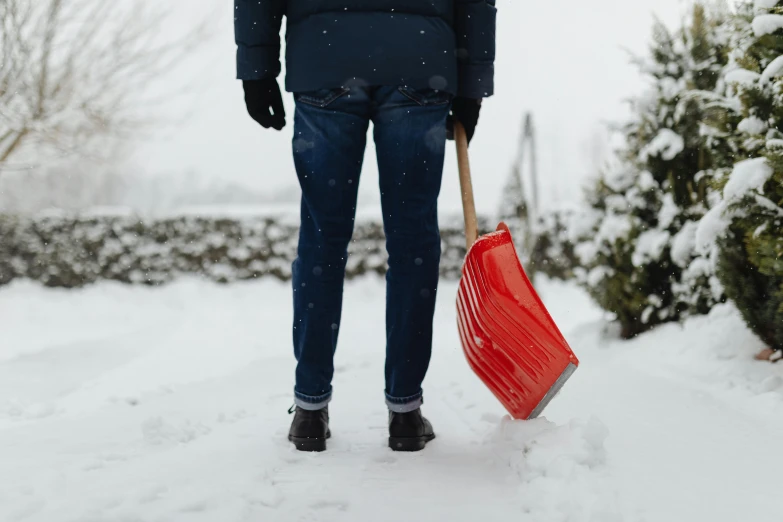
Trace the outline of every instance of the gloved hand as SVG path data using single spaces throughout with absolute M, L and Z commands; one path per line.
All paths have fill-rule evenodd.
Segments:
M 286 123 L 285 118 L 285 112 L 281 92 L 277 80 L 273 78 L 261 80 L 247 80 L 243 81 L 243 86 L 245 94 L 245 101 L 248 112 L 253 119 L 265 128 L 273 128 L 276 130 L 282 130 Z
M 466 131 L 467 137 L 469 144 L 473 137 L 478 122 L 482 99 L 474 99 L 457 97 L 453 100 L 451 112 L 447 121 L 447 136 L 449 140 L 454 140 L 454 128 L 453 123 L 455 119 L 462 124 Z

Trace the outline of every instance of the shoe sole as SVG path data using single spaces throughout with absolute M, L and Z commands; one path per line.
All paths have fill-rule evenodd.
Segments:
M 289 441 L 293 443 L 298 451 L 307 452 L 322 452 L 326 450 L 326 440 L 331 437 L 331 433 L 327 433 L 326 438 L 310 438 L 296 437 L 289 435 L 288 437 Z
M 326 450 L 326 439 L 318 438 L 301 438 L 289 436 L 289 440 L 293 443 L 298 451 L 309 452 L 322 452 Z
M 429 436 L 413 437 L 389 437 L 389 446 L 393 451 L 406 452 L 415 452 L 423 450 L 429 442 L 435 439 L 435 435 L 433 434 Z

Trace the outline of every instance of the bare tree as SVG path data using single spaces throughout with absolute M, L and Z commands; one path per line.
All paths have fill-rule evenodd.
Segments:
M 126 136 L 150 116 L 139 110 L 140 97 L 157 78 L 170 69 L 200 41 L 201 28 L 196 28 L 186 34 L 166 39 L 161 27 L 170 14 L 147 1 L 113 2 L 101 0 L 0 0 L 0 172 L 24 168 L 39 164 L 50 156 L 67 157 L 79 154 L 99 154 L 106 151 L 107 138 Z

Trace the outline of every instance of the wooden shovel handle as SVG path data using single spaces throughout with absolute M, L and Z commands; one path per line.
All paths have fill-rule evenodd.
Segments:
M 474 243 L 478 238 L 478 225 L 472 183 L 470 165 L 469 160 L 467 135 L 464 126 L 455 120 L 454 125 L 454 132 L 457 151 L 459 172 L 465 227 L 465 232 L 467 249 L 469 250 Z

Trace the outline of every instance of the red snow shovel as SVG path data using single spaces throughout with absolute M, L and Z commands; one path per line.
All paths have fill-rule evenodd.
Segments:
M 562 387 L 578 366 L 579 362 L 556 325 L 531 284 L 518 258 L 509 229 L 503 222 L 499 225 L 496 232 L 479 237 L 469 162 L 467 137 L 463 126 L 455 122 L 455 130 L 468 252 L 465 260 L 457 297 L 458 327 L 465 355 L 471 368 L 500 401 L 514 419 L 531 419 L 537 417 Z

